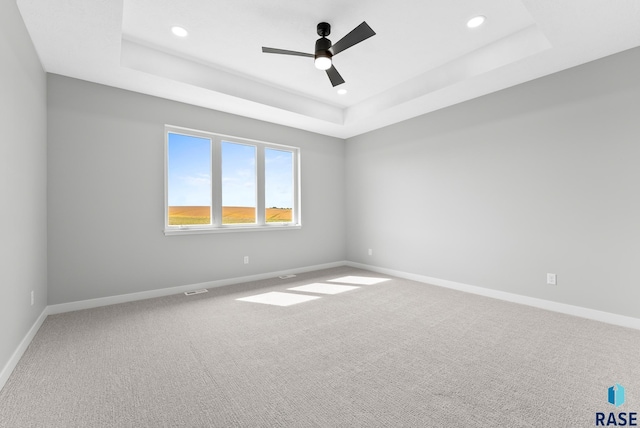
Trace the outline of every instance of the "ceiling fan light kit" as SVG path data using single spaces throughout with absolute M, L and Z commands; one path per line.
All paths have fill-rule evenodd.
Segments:
M 329 23 L 322 22 L 317 25 L 317 34 L 322 37 L 316 41 L 314 54 L 266 47 L 262 47 L 263 53 L 269 53 L 290 55 L 308 57 L 314 57 L 315 68 L 326 71 L 333 87 L 346 83 L 333 65 L 332 58 L 339 53 L 359 43 L 376 34 L 366 22 L 363 22 L 340 40 L 334 46 L 327 37 L 331 32 L 331 27 Z
M 316 55 L 314 62 L 316 68 L 320 70 L 327 70 L 332 67 L 332 62 L 330 56 L 324 56 Z

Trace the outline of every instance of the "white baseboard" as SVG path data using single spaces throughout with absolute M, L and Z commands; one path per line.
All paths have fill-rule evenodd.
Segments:
M 303 273 L 318 270 L 332 268 L 347 265 L 346 261 L 335 262 L 286 270 L 253 275 L 186 285 L 153 290 L 86 300 L 52 305 L 48 306 L 48 314 L 57 314 L 129 302 L 178 294 L 205 288 L 213 288 L 247 282 L 255 281 L 272 278 L 282 275 Z
M 40 315 L 30 329 L 10 358 L 0 372 L 0 391 L 4 386 L 26 350 L 45 320 L 48 314 L 48 307 L 45 307 Z
M 525 305 L 556 312 L 593 320 L 624 327 L 640 330 L 640 319 L 622 315 L 541 299 L 481 287 L 457 282 L 410 273 L 354 262 L 346 262 L 347 266 L 353 267 L 390 275 L 411 280 L 492 298 Z

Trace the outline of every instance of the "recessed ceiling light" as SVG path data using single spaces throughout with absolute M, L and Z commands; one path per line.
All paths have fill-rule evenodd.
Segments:
M 467 23 L 467 27 L 470 28 L 476 28 L 483 24 L 485 22 L 486 18 L 485 16 L 480 15 L 470 19 Z
M 347 90 L 345 89 L 340 89 L 336 92 L 340 95 L 345 95 L 347 92 Z
M 179 37 L 186 37 L 188 34 L 187 30 L 183 28 L 178 26 L 175 26 L 171 28 L 172 33 L 176 36 Z

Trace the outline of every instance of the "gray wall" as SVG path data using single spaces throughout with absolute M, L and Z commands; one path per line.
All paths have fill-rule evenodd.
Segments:
M 277 125 L 55 75 L 48 75 L 48 169 L 49 189 L 48 216 L 49 238 L 49 304 L 56 304 L 270 272 L 345 260 L 344 141 Z M 164 236 L 164 124 L 174 125 L 301 147 L 302 229 L 267 232 L 224 233 L 183 236 Z M 243 255 L 250 256 L 250 264 L 243 265 Z
M 348 260 L 443 279 L 640 318 L 640 49 L 635 49 L 347 140 L 346 153 Z M 558 274 L 557 286 L 546 285 L 546 272 Z M 374 251 L 372 256 L 366 255 L 369 247 Z
M 0 56 L 2 63 L 0 67 L 0 128 L 2 132 L 0 143 L 0 221 L 3 230 L 0 242 L 0 371 L 43 310 L 47 303 L 46 212 L 46 78 L 16 5 L 15 1 L 3 1 L 0 7 Z M 36 298 L 35 305 L 30 306 L 30 293 L 33 289 Z

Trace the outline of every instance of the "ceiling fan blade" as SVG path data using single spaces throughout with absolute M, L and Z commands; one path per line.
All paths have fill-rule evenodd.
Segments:
M 333 45 L 331 49 L 334 56 L 341 52 L 359 43 L 376 34 L 366 22 L 363 22 L 349 33 Z
M 266 47 L 262 47 L 262 52 L 265 53 L 281 54 L 298 56 L 309 57 L 313 58 L 315 54 L 311 54 L 302 52 L 288 50 L 278 49 Z
M 342 77 L 333 65 L 328 69 L 327 68 L 326 72 L 331 82 L 333 87 L 337 86 L 346 82 L 344 80 Z

